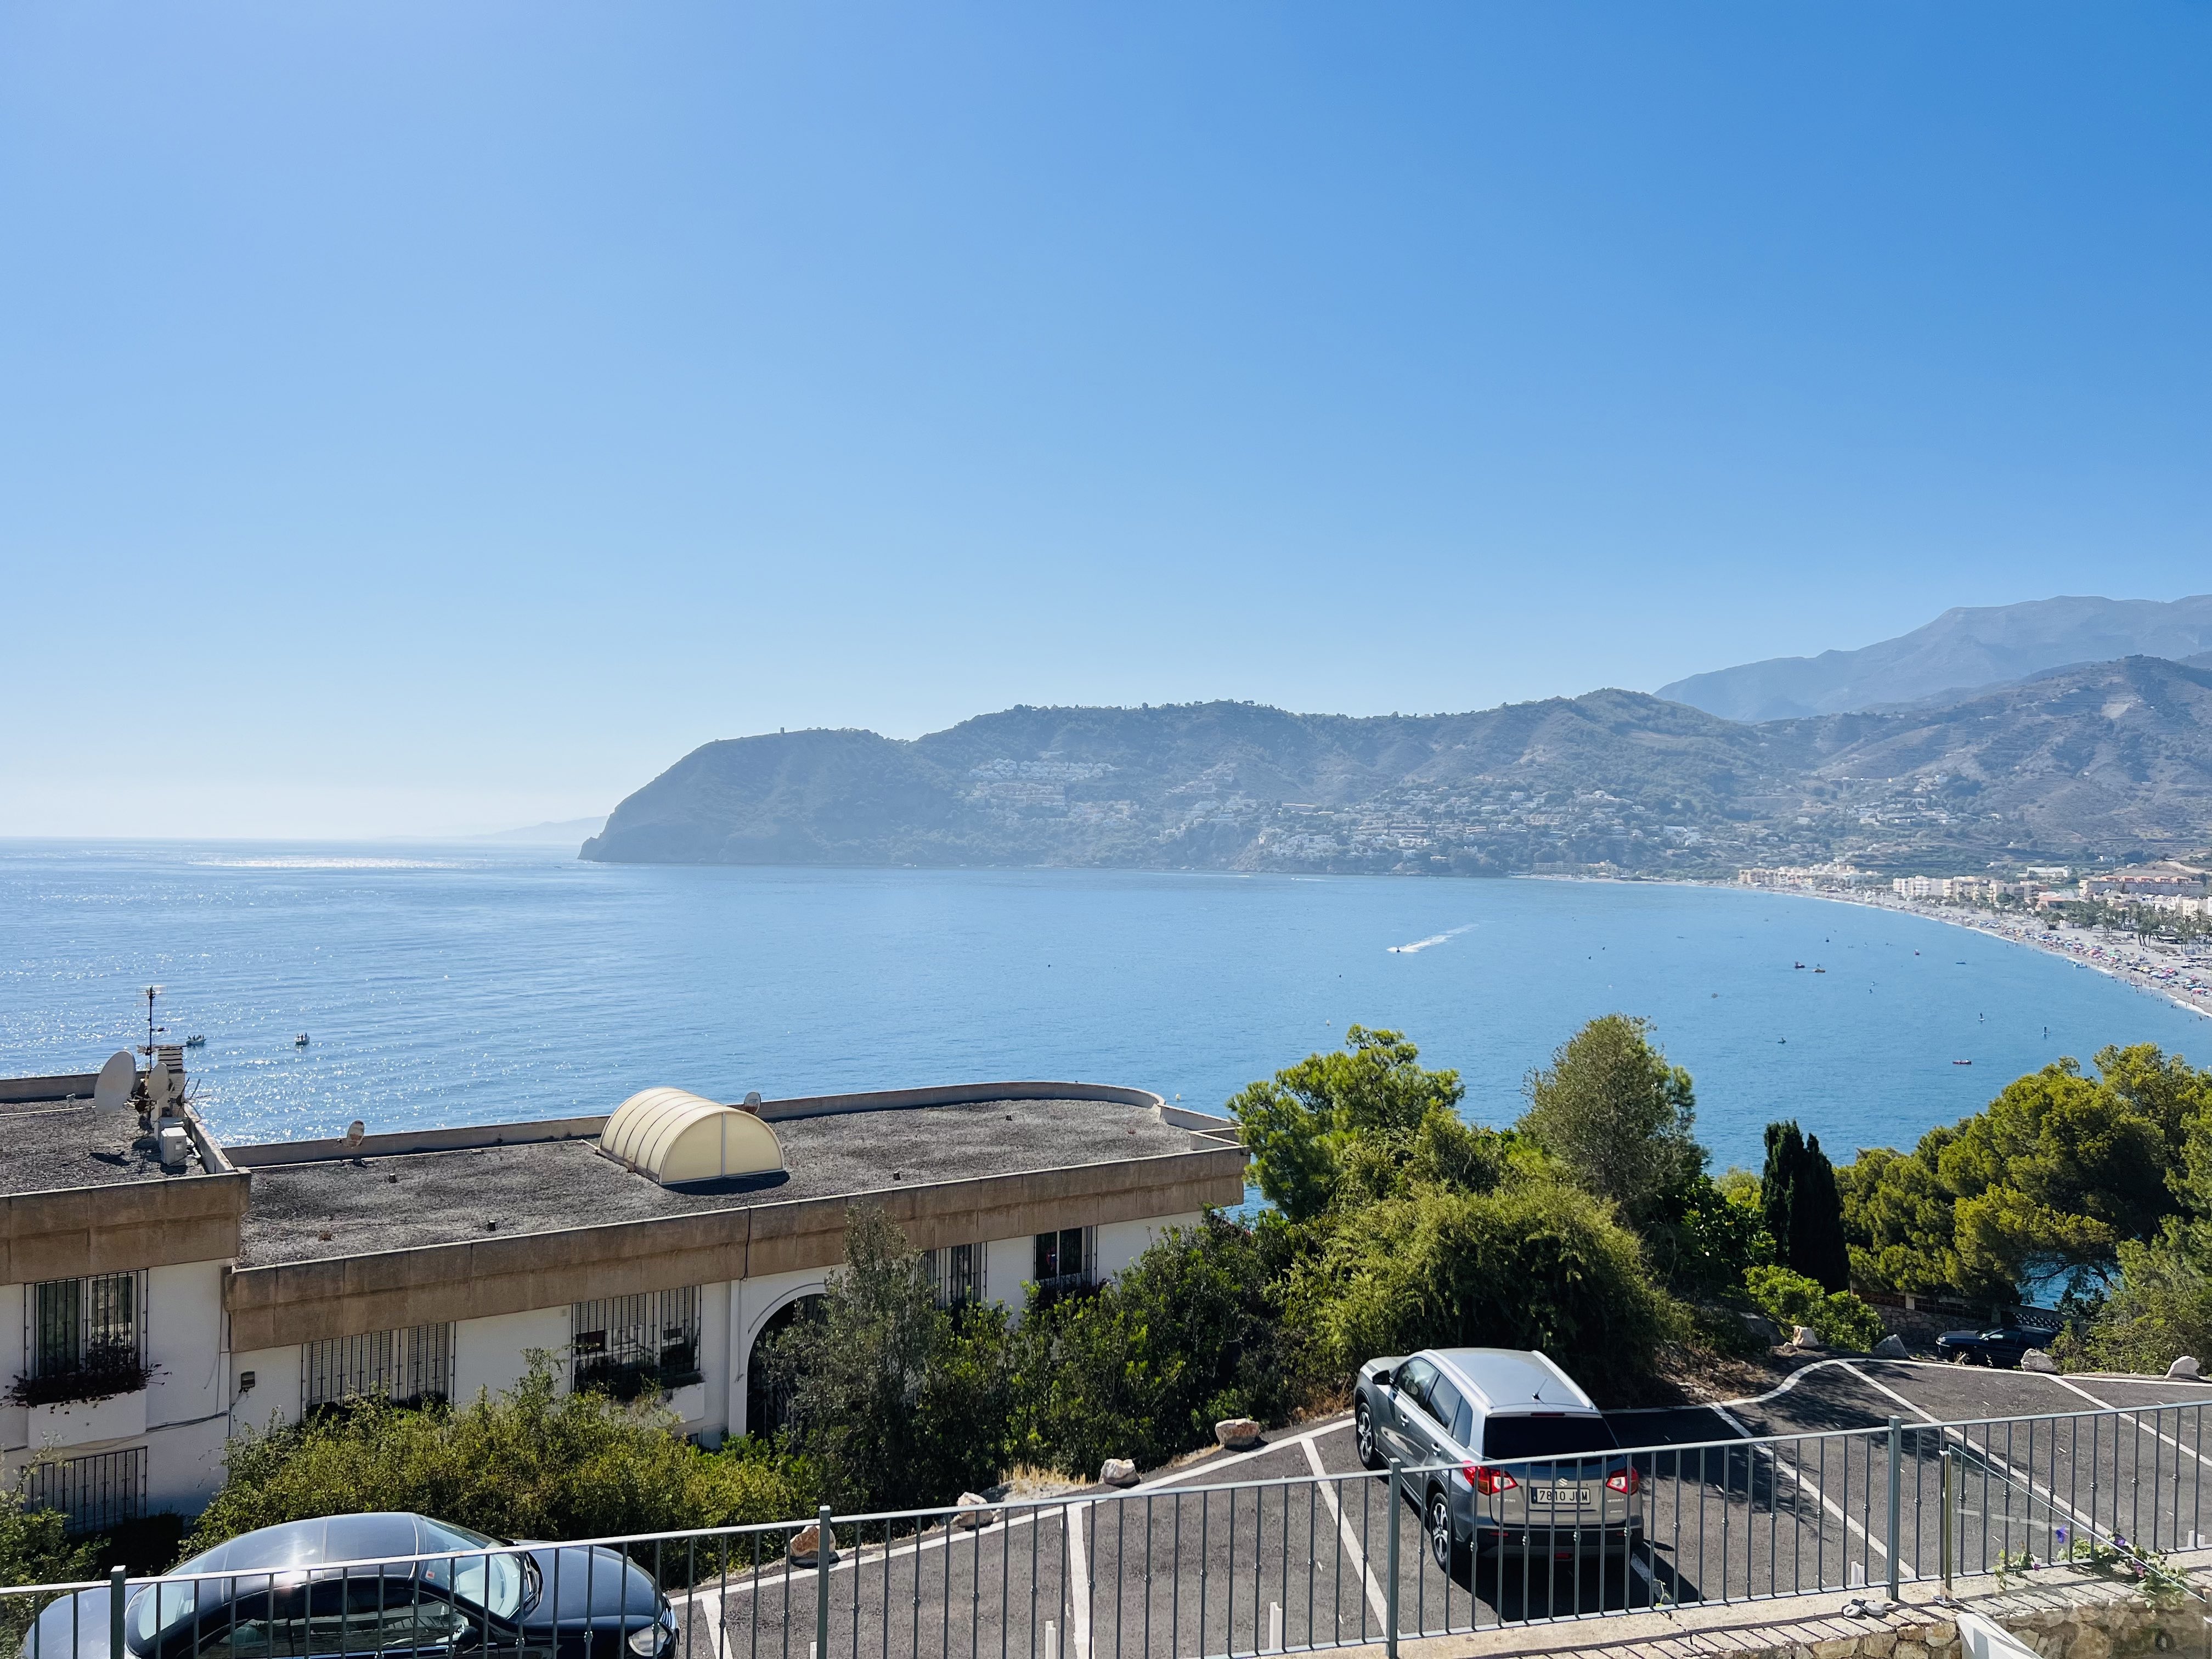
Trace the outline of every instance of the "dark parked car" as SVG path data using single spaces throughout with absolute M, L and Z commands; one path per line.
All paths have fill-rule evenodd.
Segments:
M 2000 1368 L 2017 1368 L 2027 1350 L 2046 1348 L 2056 1334 L 2055 1331 L 2018 1326 L 2007 1326 L 1979 1330 L 1967 1329 L 1943 1333 L 1936 1340 L 1937 1357 L 1954 1363 L 1973 1364 Z
M 294 1522 L 246 1533 L 172 1569 L 173 1574 L 219 1574 L 182 1583 L 167 1579 L 132 1587 L 125 1617 L 126 1646 L 135 1659 L 285 1659 L 289 1656 L 455 1656 L 481 1651 L 528 1659 L 664 1659 L 675 1642 L 676 1616 L 651 1576 L 611 1547 L 534 1544 L 511 1547 L 465 1528 L 409 1513 L 371 1513 Z M 104 1587 L 49 1604 L 19 1647 L 21 1659 L 62 1659 L 109 1651 L 109 1593 Z

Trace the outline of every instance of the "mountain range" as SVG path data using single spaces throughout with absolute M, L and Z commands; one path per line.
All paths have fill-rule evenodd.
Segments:
M 860 730 L 793 732 L 708 743 L 623 801 L 581 856 L 615 862 L 1124 867 L 1480 874 L 1592 870 L 1714 875 L 1741 866 L 1845 859 L 1896 871 L 1980 868 L 1990 862 L 2185 853 L 2212 841 L 2212 654 L 2192 662 L 2131 655 L 2065 667 L 1920 705 L 1747 723 L 1663 697 L 1613 689 L 1462 714 L 1367 718 L 1295 714 L 1241 702 L 1145 708 L 1012 708 L 907 742 Z
M 1690 677 L 1660 688 L 1656 695 L 1732 720 L 1756 722 L 1948 699 L 2053 669 L 2142 654 L 2179 659 L 2212 650 L 2212 594 L 2165 602 L 2071 596 L 1996 607 L 1955 608 L 1903 636 L 1854 650 L 1826 652 L 1815 657 L 1778 658 Z

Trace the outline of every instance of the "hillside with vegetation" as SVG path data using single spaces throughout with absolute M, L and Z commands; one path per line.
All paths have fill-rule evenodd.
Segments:
M 2060 671 L 1944 703 L 1747 725 L 1644 694 L 1611 690 L 1462 714 L 1358 717 L 1302 714 L 1236 702 L 1128 709 L 1014 708 L 907 742 L 856 730 L 784 732 L 707 744 L 624 800 L 581 855 L 609 862 L 1095 867 L 1492 875 L 1533 872 L 1716 876 L 1743 865 L 1849 860 L 1899 872 L 1979 868 L 1990 861 L 2164 855 L 2194 849 L 2212 836 L 2212 666 L 2132 656 Z

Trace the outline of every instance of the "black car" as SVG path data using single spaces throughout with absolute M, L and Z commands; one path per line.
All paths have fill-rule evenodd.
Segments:
M 2055 1331 L 2018 1326 L 2007 1326 L 1979 1330 L 1967 1329 L 1943 1333 L 1936 1344 L 1938 1358 L 1955 1363 L 1980 1364 L 2000 1368 L 2017 1368 L 2027 1350 L 2046 1348 L 2056 1334 Z
M 520 1659 L 665 1659 L 675 1640 L 676 1616 L 651 1576 L 611 1547 L 542 1544 L 510 1546 L 459 1526 L 408 1513 L 368 1513 L 288 1522 L 243 1534 L 129 1591 L 125 1640 L 133 1659 L 286 1659 L 289 1656 L 518 1656 Z M 62 1659 L 109 1651 L 109 1593 L 105 1586 L 48 1604 L 19 1647 L 20 1659 Z

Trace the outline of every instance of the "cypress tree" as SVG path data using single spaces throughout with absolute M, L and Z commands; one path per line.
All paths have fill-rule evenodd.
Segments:
M 1832 1164 L 1814 1136 L 1806 1140 L 1793 1194 L 1791 1214 L 1790 1267 L 1819 1282 L 1829 1292 L 1849 1289 L 1849 1266 L 1839 1195 Z
M 1817 1137 L 1806 1138 L 1794 1120 L 1768 1124 L 1765 1133 L 1766 1158 L 1761 1182 L 1761 1210 L 1780 1263 L 1833 1291 L 1848 1289 L 1848 1254 L 1843 1232 L 1840 1199 L 1831 1163 L 1820 1148 Z
M 1761 1177 L 1760 1203 L 1763 1218 L 1779 1263 L 1794 1267 L 1790 1247 L 1796 1181 L 1802 1161 L 1803 1140 L 1795 1120 L 1767 1124 L 1765 1133 L 1765 1159 Z

